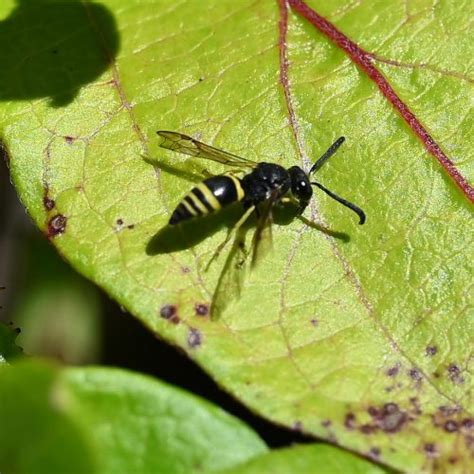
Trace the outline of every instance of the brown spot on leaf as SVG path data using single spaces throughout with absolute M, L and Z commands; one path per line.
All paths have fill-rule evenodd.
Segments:
M 178 324 L 180 321 L 180 319 L 177 313 L 177 307 L 174 305 L 168 304 L 163 306 L 160 310 L 160 315 L 162 318 L 167 320 L 174 324 Z
M 187 340 L 188 344 L 191 348 L 195 348 L 201 345 L 202 343 L 202 337 L 201 333 L 198 329 L 192 328 L 190 328 Z
M 409 400 L 413 408 L 413 414 L 418 415 L 420 415 L 422 412 L 419 402 L 417 397 L 411 397 Z
M 367 411 L 368 411 L 369 414 L 373 417 L 378 415 L 379 414 L 379 410 L 376 408 L 372 406 L 370 407 L 369 407 Z
M 66 228 L 67 222 L 67 218 L 61 214 L 57 214 L 50 219 L 48 223 L 48 232 L 47 234 L 49 238 L 53 238 L 59 235 L 64 233 Z
M 418 368 L 411 368 L 408 373 L 411 379 L 412 379 L 415 381 L 420 383 L 422 381 L 422 377 L 421 373 Z
M 51 211 L 55 206 L 55 201 L 48 196 L 46 194 L 43 198 L 43 204 L 45 208 L 47 211 Z
M 440 406 L 439 409 L 442 415 L 447 416 L 445 417 L 451 416 L 460 412 L 461 410 L 459 407 L 455 406 L 451 407 L 447 406 Z
M 71 136 L 64 136 L 64 138 L 67 144 L 71 145 L 75 140 L 75 138 Z
M 119 232 L 120 231 L 124 228 L 124 222 L 122 218 L 118 218 L 116 221 L 115 231 Z
M 356 418 L 355 414 L 351 413 L 347 413 L 345 417 L 344 424 L 346 428 L 351 430 L 356 428 Z
M 464 382 L 464 378 L 462 377 L 460 368 L 455 364 L 451 363 L 448 367 L 447 369 L 449 378 L 453 383 L 457 384 L 461 384 Z
M 126 227 L 131 230 L 134 229 L 135 225 L 134 224 L 130 224 Z
M 314 318 L 310 320 L 310 323 L 315 327 L 317 327 L 319 323 L 320 322 L 316 319 Z
M 190 271 L 191 271 L 189 267 L 187 267 L 183 266 L 182 268 L 181 266 L 181 271 L 185 274 L 190 273 Z
M 427 346 L 425 351 L 427 356 L 432 356 L 436 355 L 436 354 L 438 350 L 436 346 L 432 345 L 433 346 Z
M 328 427 L 332 424 L 331 420 L 323 420 L 321 423 L 323 427 L 329 428 Z
M 391 367 L 386 371 L 386 375 L 390 377 L 395 377 L 399 372 L 400 366 L 398 365 L 394 365 L 396 366 Z
M 369 457 L 374 458 L 372 459 L 377 459 L 380 457 L 381 451 L 378 447 L 371 447 L 369 451 Z
M 433 458 L 438 456 L 438 454 L 436 446 L 434 443 L 426 443 L 423 448 L 425 453 L 426 453 L 427 457 Z
M 302 432 L 303 428 L 303 425 L 301 421 L 300 420 L 296 420 L 293 424 L 293 430 L 298 432 Z
M 379 409 L 372 408 L 369 412 L 373 419 L 372 424 L 364 426 L 370 426 L 371 428 L 380 429 L 385 432 L 390 433 L 394 433 L 400 431 L 405 424 L 409 419 L 409 418 L 406 412 L 400 410 L 397 404 L 393 403 L 387 403 Z
M 474 428 L 474 420 L 471 418 L 464 418 L 461 423 L 463 428 L 469 430 Z
M 195 311 L 196 315 L 201 316 L 207 316 L 209 313 L 209 307 L 207 304 L 201 303 L 197 303 L 195 306 Z
M 377 431 L 378 429 L 375 425 L 369 424 L 363 424 L 365 425 L 361 425 L 359 429 L 361 433 L 368 435 L 369 435 Z
M 449 433 L 452 433 L 458 431 L 458 424 L 456 421 L 452 420 L 448 420 L 444 425 L 444 430 Z

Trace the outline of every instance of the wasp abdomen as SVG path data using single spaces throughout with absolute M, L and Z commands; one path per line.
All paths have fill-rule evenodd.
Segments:
M 219 175 L 207 179 L 200 183 L 187 194 L 174 211 L 169 222 L 172 226 L 181 222 L 196 217 L 206 215 L 232 203 L 242 200 L 245 194 L 243 190 L 239 179 L 230 175 Z

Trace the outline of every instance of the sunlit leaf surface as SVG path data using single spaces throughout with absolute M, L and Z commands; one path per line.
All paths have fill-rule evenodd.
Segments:
M 15 186 L 32 217 L 71 265 L 104 288 L 157 334 L 187 351 L 217 382 L 256 412 L 275 421 L 335 442 L 367 456 L 376 451 L 381 462 L 412 472 L 466 470 L 472 455 L 472 382 L 469 365 L 472 348 L 472 204 L 414 132 L 374 83 L 334 42 L 281 2 L 226 1 L 186 2 L 106 0 L 99 5 L 68 2 L 60 8 L 51 3 L 6 0 L 0 7 L 2 51 L 0 127 Z M 466 181 L 472 183 L 472 41 L 468 34 L 473 2 L 382 1 L 378 2 L 309 1 L 310 5 L 367 52 L 409 110 L 428 131 Z M 205 170 L 220 174 L 225 166 L 159 149 L 156 130 L 176 130 L 250 159 L 308 167 L 341 134 L 347 142 L 317 174 L 321 183 L 364 209 L 368 222 L 360 227 L 353 213 L 317 190 L 306 215 L 320 230 L 291 218 L 291 208 L 276 214 L 272 249 L 251 273 L 243 248 L 228 246 L 206 272 L 210 258 L 242 211 L 239 207 L 175 229 L 164 229 L 173 209 Z M 248 252 L 254 228 L 246 229 L 245 244 Z M 209 309 L 217 300 L 218 318 L 210 319 Z

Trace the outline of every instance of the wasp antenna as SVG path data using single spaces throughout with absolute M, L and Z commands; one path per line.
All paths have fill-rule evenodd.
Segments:
M 346 137 L 342 136 L 341 135 L 328 149 L 315 163 L 312 167 L 309 172 L 309 174 L 311 174 L 318 170 L 338 149 L 344 142 Z
M 364 224 L 366 220 L 366 216 L 364 212 L 359 207 L 348 201 L 340 197 L 317 182 L 311 182 L 312 185 L 316 186 L 327 194 L 335 200 L 347 207 L 357 214 L 359 217 L 359 223 L 360 225 Z

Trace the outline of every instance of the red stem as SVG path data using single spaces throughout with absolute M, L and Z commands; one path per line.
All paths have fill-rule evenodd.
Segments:
M 303 16 L 321 32 L 345 51 L 348 56 L 366 72 L 368 76 L 372 79 L 386 98 L 398 111 L 408 125 L 420 139 L 429 153 L 433 155 L 456 183 L 463 193 L 470 201 L 474 203 L 474 189 L 461 174 L 457 169 L 454 164 L 446 155 L 418 119 L 408 107 L 400 98 L 384 76 L 374 65 L 374 60 L 371 54 L 361 48 L 346 36 L 327 20 L 312 9 L 304 2 L 300 0 L 287 0 L 291 7 Z

